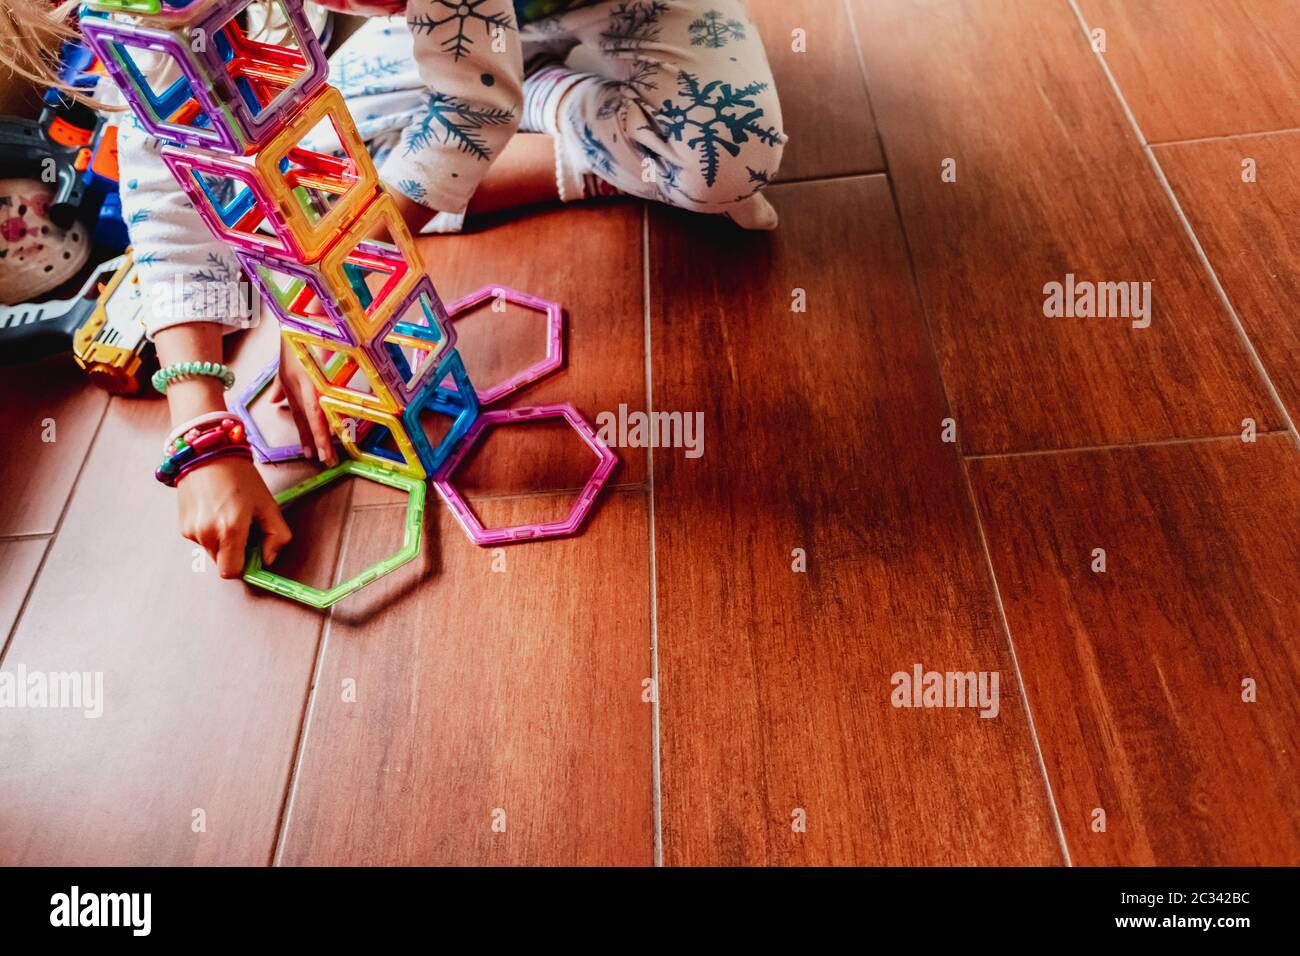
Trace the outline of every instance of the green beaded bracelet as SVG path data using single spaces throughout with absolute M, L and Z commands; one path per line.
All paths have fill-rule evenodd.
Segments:
M 203 361 L 205 362 L 186 362 L 161 368 L 153 374 L 151 381 L 154 388 L 161 393 L 165 393 L 172 382 L 202 376 L 216 377 L 222 380 L 225 390 L 231 390 L 235 380 L 234 372 L 225 364 Z

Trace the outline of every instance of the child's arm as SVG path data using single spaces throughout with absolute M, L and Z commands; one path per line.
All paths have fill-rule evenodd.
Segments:
M 406 16 L 413 37 L 415 57 L 421 78 L 430 92 L 426 112 L 409 128 L 378 170 L 384 182 L 408 201 L 399 203 L 407 213 L 418 206 L 431 212 L 463 213 L 483 176 L 517 130 L 521 118 L 523 65 L 521 47 L 511 0 L 493 0 L 477 8 L 488 20 L 469 19 L 458 43 L 458 18 L 448 16 L 447 5 L 425 0 L 409 0 Z M 408 217 L 414 229 L 423 224 Z
M 149 299 L 145 312 L 146 331 L 154 341 L 166 330 L 198 323 L 215 325 L 225 331 L 246 327 L 252 316 L 237 314 L 251 301 L 237 262 L 226 243 L 214 237 L 161 160 L 158 142 L 143 131 L 128 113 L 119 118 L 119 162 L 123 213 L 129 227 L 138 278 Z M 316 400 L 316 391 L 296 360 L 281 363 L 280 385 L 289 402 L 304 447 L 314 450 L 321 461 L 333 463 L 334 455 L 330 431 Z M 201 357 L 221 361 L 219 334 L 216 355 Z M 181 356 L 177 362 L 200 360 L 199 356 Z
M 166 327 L 208 321 L 231 329 L 247 327 L 249 316 L 236 314 L 245 299 L 239 295 L 240 268 L 228 245 L 214 236 L 179 187 L 161 158 L 159 142 L 142 130 L 130 113 L 118 116 L 120 191 L 123 214 L 129 229 L 139 281 L 148 298 L 144 315 L 147 333 L 154 339 Z
M 223 362 L 223 333 L 245 325 L 249 317 L 236 314 L 247 298 L 241 293 L 239 265 L 224 243 L 212 236 L 161 160 L 156 142 L 139 128 L 128 114 L 119 118 L 119 161 L 123 209 L 131 234 L 137 270 L 147 298 L 145 313 L 147 331 L 154 341 L 161 366 L 204 361 Z M 271 494 L 251 461 L 232 457 L 215 459 L 187 474 L 177 485 L 181 533 L 206 549 L 223 577 L 238 577 L 242 573 L 246 541 L 253 522 L 263 528 L 263 559 L 269 563 L 292 536 Z M 281 387 L 287 395 L 304 445 L 315 450 L 322 461 L 332 462 L 334 455 L 329 433 L 310 381 L 296 359 L 282 362 Z M 174 427 L 207 412 L 226 410 L 222 382 L 207 376 L 172 382 L 166 393 Z
M 236 578 L 242 574 L 248 537 L 254 522 L 263 530 L 262 559 L 269 564 L 292 536 L 276 502 L 252 462 L 235 456 L 213 460 L 187 474 L 177 485 L 180 527 L 182 535 L 203 547 L 216 564 L 222 578 Z M 160 364 L 164 366 L 192 361 L 222 361 L 222 326 L 208 322 L 172 325 L 156 333 L 155 342 Z M 198 377 L 171 383 L 166 393 L 174 427 L 205 413 L 226 409 L 221 380 L 209 377 Z

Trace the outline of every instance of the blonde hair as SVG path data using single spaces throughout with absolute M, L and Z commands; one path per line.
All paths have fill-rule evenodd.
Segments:
M 84 95 L 61 81 L 58 75 L 62 43 L 79 37 L 74 14 L 80 0 L 64 0 L 53 7 L 45 0 L 0 0 L 0 79 L 5 71 L 30 81 L 42 88 L 53 86 L 84 102 L 89 102 Z
M 98 110 L 121 111 L 127 107 L 99 102 L 60 80 L 59 75 L 61 47 L 65 41 L 78 39 L 80 35 L 75 14 L 82 0 L 62 0 L 52 7 L 49 0 L 0 0 L 0 81 L 4 81 L 6 71 L 30 81 L 42 88 L 55 87 L 76 100 Z M 286 28 L 283 24 L 277 24 L 271 0 L 252 0 L 246 11 L 261 9 L 261 21 L 253 35 L 259 39 Z

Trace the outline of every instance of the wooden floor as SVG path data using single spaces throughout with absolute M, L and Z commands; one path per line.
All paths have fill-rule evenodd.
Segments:
M 422 558 L 324 615 L 222 580 L 174 532 L 173 495 L 149 480 L 166 416 L 160 401 L 108 399 L 59 363 L 7 373 L 0 385 L 0 632 L 5 670 L 103 672 L 104 713 L 0 708 L 0 864 L 1300 864 L 1300 225 L 1300 35 L 1271 0 L 751 0 L 780 84 L 791 145 L 772 199 L 783 219 L 774 235 L 743 234 L 721 222 L 627 202 L 548 211 L 425 244 L 430 273 L 448 300 L 493 281 L 562 301 L 569 312 L 568 368 L 516 398 L 518 405 L 570 399 L 590 417 L 623 407 L 704 415 L 704 455 L 632 447 L 581 536 L 492 552 L 471 546 L 444 507 L 431 507 Z M 559 514 L 583 480 L 583 450 L 558 428 L 503 431 L 469 464 L 463 485 L 487 520 L 509 524 Z M 345 482 L 289 512 L 298 536 L 282 561 L 316 584 L 351 573 L 397 547 L 403 503 L 383 488 Z M 469 373 L 486 383 L 542 348 L 535 315 L 484 311 L 461 322 Z M 997 673 L 998 710 L 894 707 L 893 674 L 923 671 Z M 1150 319 L 1045 316 L 1044 285 L 1076 281 L 1152 283 Z M 242 341 L 236 367 L 248 376 L 275 345 L 269 324 Z M 277 487 L 304 474 L 300 464 L 268 471 Z M 264 407 L 265 426 L 284 434 L 285 415 Z

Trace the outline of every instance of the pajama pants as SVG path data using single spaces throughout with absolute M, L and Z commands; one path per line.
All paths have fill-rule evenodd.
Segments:
M 584 6 L 496 34 L 470 22 L 462 54 L 457 47 L 457 24 L 444 16 L 436 32 L 418 30 L 419 18 L 435 10 L 480 8 L 425 0 L 410 0 L 407 13 L 417 19 L 418 41 L 403 17 L 371 18 L 331 56 L 331 80 L 341 91 L 387 185 L 441 213 L 430 227 L 439 232 L 457 229 L 475 188 L 522 118 L 521 74 L 524 64 L 546 57 L 567 57 L 570 67 L 596 77 L 574 86 L 560 103 L 556 141 L 557 183 L 593 174 L 626 193 L 699 212 L 724 213 L 748 228 L 771 228 L 776 215 L 760 191 L 776 174 L 784 147 L 780 109 L 762 44 L 740 0 L 614 0 Z M 117 116 L 123 211 L 130 229 L 140 281 L 150 287 L 183 289 L 178 302 L 149 310 L 145 321 L 150 337 L 165 327 L 199 320 L 238 325 L 221 298 L 208 296 L 205 290 L 224 288 L 239 277 L 239 266 L 226 243 L 212 236 L 159 159 L 157 144 L 128 112 Z M 339 148 L 338 142 L 317 142 L 309 135 L 306 144 L 325 151 Z M 499 15 L 510 6 L 503 0 L 490 8 Z M 423 49 L 422 63 L 412 49 Z
M 556 140 L 557 180 L 591 172 L 622 192 L 699 212 L 735 214 L 764 200 L 757 194 L 777 173 L 784 145 L 780 108 L 764 49 L 741 0 L 632 0 L 592 4 L 519 27 L 524 63 L 551 56 L 599 79 L 575 86 L 561 103 Z M 411 131 L 429 126 L 429 116 L 439 102 L 469 102 L 491 77 L 448 64 L 432 90 L 421 80 L 412 51 L 412 35 L 403 17 L 371 18 L 331 56 L 331 81 L 342 90 L 362 135 L 381 167 L 389 154 L 421 148 Z M 439 189 L 428 178 L 452 175 L 482 176 L 482 158 L 469 149 L 454 158 L 463 168 L 448 170 L 445 147 L 436 166 L 421 174 L 418 163 L 402 163 L 403 178 L 387 184 L 418 203 Z M 436 117 L 450 137 L 445 108 Z M 471 136 L 475 117 L 468 111 L 463 118 Z

